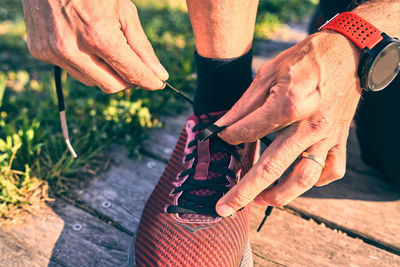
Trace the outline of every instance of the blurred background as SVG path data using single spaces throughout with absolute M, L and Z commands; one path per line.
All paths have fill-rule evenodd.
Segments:
M 96 88 L 89 88 L 63 73 L 64 91 L 71 139 L 79 157 L 74 161 L 66 149 L 61 133 L 53 77 L 53 69 L 50 65 L 37 61 L 29 55 L 26 44 L 26 33 L 20 0 L 0 0 L 0 223 L 17 218 L 24 210 L 28 210 L 37 203 L 54 195 L 67 194 L 73 185 L 79 184 L 108 166 L 107 145 L 114 142 L 124 145 L 132 157 L 138 157 L 141 145 L 146 138 L 149 129 L 162 126 L 158 118 L 167 115 L 176 115 L 190 107 L 170 91 L 150 92 L 138 89 L 132 89 L 112 95 L 106 95 Z M 170 74 L 169 82 L 192 97 L 195 88 L 195 81 L 193 55 L 195 46 L 185 2 L 181 0 L 134 0 L 139 12 L 142 25 L 159 58 Z M 255 32 L 255 49 L 257 49 L 257 40 L 271 38 L 276 32 L 285 28 L 285 24 L 302 22 L 312 14 L 318 1 L 314 0 L 260 0 L 258 17 Z

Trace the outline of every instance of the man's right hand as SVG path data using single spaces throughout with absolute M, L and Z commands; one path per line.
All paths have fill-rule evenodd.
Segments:
M 89 86 L 97 86 L 107 93 L 114 93 L 137 85 L 145 89 L 154 90 L 163 88 L 163 82 L 169 78 L 168 73 L 160 63 L 154 52 L 152 47 L 141 26 L 136 8 L 130 0 L 23 0 L 24 12 L 28 36 L 28 47 L 32 55 L 38 59 L 61 67 L 78 80 Z

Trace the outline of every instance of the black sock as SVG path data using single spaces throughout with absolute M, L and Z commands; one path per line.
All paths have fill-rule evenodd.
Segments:
M 236 58 L 226 59 L 220 59 L 204 58 L 195 51 L 195 60 L 197 68 L 197 88 L 194 99 L 194 113 L 199 116 L 205 112 L 211 112 L 229 110 L 248 88 L 252 81 L 252 70 L 251 66 L 252 60 L 252 50 L 242 56 Z

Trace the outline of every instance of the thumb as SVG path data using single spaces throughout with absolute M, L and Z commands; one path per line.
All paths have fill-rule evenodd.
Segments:
M 141 25 L 137 11 L 135 5 L 131 2 L 127 0 L 126 6 L 121 6 L 121 13 L 126 15 L 122 15 L 121 20 L 122 29 L 129 45 L 132 49 L 138 56 L 153 72 L 160 80 L 165 81 L 169 79 L 169 74 L 160 62 L 155 53 L 152 46 L 147 37 Z
M 232 215 L 233 214 L 238 210 L 250 203 L 253 199 L 250 195 L 248 191 L 242 189 L 240 185 L 239 184 L 234 187 L 217 202 L 216 206 L 216 210 L 219 215 L 223 217 L 227 217 Z
M 268 86 L 268 82 L 264 79 L 256 77 L 250 86 L 243 95 L 225 115 L 218 120 L 215 124 L 218 126 L 229 126 L 235 123 L 263 105 L 267 98 L 268 94 L 267 95 L 269 84 Z

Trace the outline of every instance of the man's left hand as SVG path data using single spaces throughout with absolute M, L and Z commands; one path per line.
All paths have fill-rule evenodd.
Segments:
M 320 186 L 327 184 L 344 176 L 346 164 L 346 143 L 350 126 L 359 100 L 361 91 L 357 74 L 357 69 L 361 51 L 341 34 L 328 31 L 322 31 L 309 37 L 297 45 L 283 52 L 273 60 L 264 64 L 258 72 L 254 81 L 243 96 L 226 115 L 215 123 L 219 126 L 229 125 L 219 136 L 229 143 L 234 144 L 254 141 L 272 132 L 277 132 L 277 137 L 268 147 L 255 165 L 217 204 L 217 212 L 222 216 L 228 216 L 254 200 L 260 205 L 283 206 L 315 185 Z M 275 186 L 271 186 L 299 156 L 304 150 L 325 162 L 325 167 L 307 158 L 301 158 L 288 176 Z

